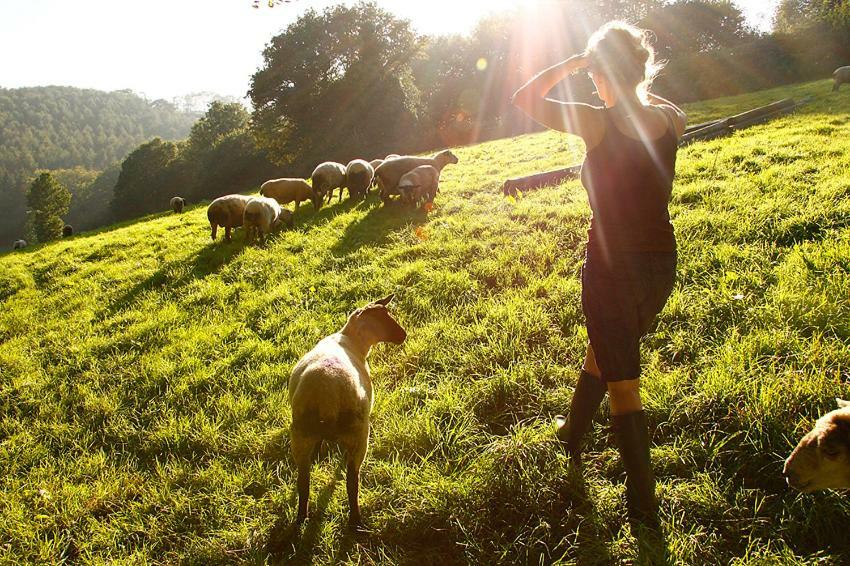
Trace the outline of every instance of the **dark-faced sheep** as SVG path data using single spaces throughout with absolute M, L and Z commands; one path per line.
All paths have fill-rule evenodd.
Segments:
M 381 198 L 385 203 L 389 201 L 391 195 L 398 195 L 398 182 L 404 174 L 422 165 L 430 165 L 440 172 L 446 165 L 459 163 L 457 158 L 450 150 L 444 150 L 428 158 L 409 156 L 404 156 L 386 160 L 377 169 L 375 173 Z
M 439 177 L 440 173 L 435 167 L 428 165 L 422 165 L 404 174 L 399 181 L 398 186 L 398 191 L 403 201 L 413 205 L 419 205 L 433 201 L 439 189 Z
M 265 244 L 265 237 L 275 231 L 284 224 L 292 226 L 292 212 L 281 208 L 280 204 L 272 198 L 259 196 L 253 198 L 246 204 L 243 221 L 246 243 L 254 242 L 255 237 L 259 237 L 260 243 Z
M 350 197 L 354 199 L 365 199 L 374 178 L 374 170 L 371 164 L 361 159 L 355 159 L 348 163 L 346 170 L 346 184 L 348 188 Z
M 28 243 L 24 240 L 22 239 L 18 239 L 20 240 L 16 240 L 13 244 L 13 249 L 16 250 L 22 249 L 26 247 L 27 247 Z
M 65 238 L 73 236 L 74 230 L 72 226 L 67 224 L 63 226 L 62 233 L 62 237 Z
M 215 241 L 218 226 L 225 227 L 225 232 L 224 241 L 231 242 L 231 229 L 242 226 L 245 208 L 252 197 L 238 194 L 232 194 L 217 198 L 208 207 L 207 214 L 211 227 L 211 237 Z
M 297 467 L 298 513 L 296 522 L 301 523 L 307 517 L 309 494 L 311 460 L 315 449 L 322 440 L 337 441 L 346 453 L 346 480 L 349 508 L 349 521 L 352 526 L 362 525 L 358 499 L 360 470 L 367 451 L 369 431 L 369 419 L 374 399 L 369 367 L 366 359 L 372 347 L 380 342 L 403 343 L 407 333 L 389 314 L 387 307 L 393 295 L 354 310 L 340 331 L 323 339 L 295 365 L 289 381 L 289 399 L 292 407 L 291 448 Z
M 185 206 L 185 201 L 182 197 L 176 196 L 171 198 L 170 203 L 172 210 L 176 213 L 182 213 Z
M 832 91 L 838 91 L 841 85 L 845 83 L 850 83 L 850 66 L 843 66 L 835 70 L 833 74 L 834 85 Z
M 816 421 L 814 428 L 799 443 L 785 462 L 783 473 L 789 486 L 805 493 L 826 489 L 850 489 L 850 402 L 836 399 L 839 408 L 826 414 Z
M 317 166 L 311 175 L 313 192 L 313 199 L 314 205 L 317 210 L 321 207 L 322 199 L 327 195 L 329 203 L 332 197 L 334 189 L 339 188 L 341 202 L 343 190 L 346 185 L 346 167 L 340 163 L 332 162 L 324 162 Z
M 274 179 L 264 182 L 260 189 L 260 195 L 275 199 L 279 204 L 284 205 L 293 202 L 295 203 L 295 211 L 297 211 L 301 201 L 313 200 L 313 189 L 304 179 L 298 178 L 283 178 L 279 179 Z

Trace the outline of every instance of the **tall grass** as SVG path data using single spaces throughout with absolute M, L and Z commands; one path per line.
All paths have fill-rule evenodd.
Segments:
M 606 410 L 598 415 L 582 473 L 569 472 L 549 421 L 569 403 L 586 340 L 577 280 L 589 210 L 577 180 L 506 201 L 498 190 L 504 178 L 579 162 L 581 144 L 563 135 L 544 133 L 457 149 L 460 164 L 446 168 L 435 209 L 428 215 L 377 202 L 335 204 L 315 214 L 305 206 L 296 214 L 296 229 L 282 233 L 263 248 L 210 242 L 203 205 L 181 215 L 163 214 L 0 257 L 0 560 L 11 562 L 118 562 L 565 563 L 600 564 L 649 560 L 624 523 L 623 467 L 606 433 Z M 821 81 L 688 107 L 693 123 L 785 97 L 813 94 L 816 100 L 793 115 L 681 151 L 671 210 L 680 248 L 679 282 L 655 330 L 645 341 L 643 388 L 652 434 L 663 527 L 671 561 L 687 564 L 845 563 L 850 560 L 850 500 L 836 492 L 795 496 L 780 478 L 782 461 L 799 436 L 838 396 L 850 394 L 850 98 Z M 355 537 L 348 532 L 343 469 L 331 448 L 313 469 L 313 515 L 302 532 L 287 531 L 295 513 L 294 468 L 289 455 L 287 381 L 292 364 L 322 337 L 339 329 L 352 309 L 392 290 L 398 295 L 393 310 L 410 334 L 404 346 L 380 346 L 371 357 L 377 401 L 360 502 L 372 533 Z

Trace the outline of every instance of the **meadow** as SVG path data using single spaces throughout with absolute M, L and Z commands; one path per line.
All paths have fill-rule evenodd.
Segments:
M 296 228 L 273 237 L 265 247 L 245 247 L 239 230 L 231 244 L 211 243 L 203 204 L 181 215 L 163 213 L 0 257 L 0 563 L 170 563 L 603 564 L 659 561 L 633 537 L 626 523 L 622 464 L 609 433 L 606 406 L 597 416 L 581 474 L 571 470 L 553 435 L 552 416 L 567 410 L 586 344 L 578 278 L 589 215 L 586 194 L 577 179 L 506 200 L 499 191 L 505 178 L 578 163 L 583 149 L 577 138 L 546 132 L 456 149 L 460 163 L 445 168 L 440 193 L 431 213 L 381 205 L 376 195 L 361 203 L 335 202 L 315 214 L 307 202 L 296 215 Z M 690 105 L 691 124 L 734 113 L 787 96 L 815 98 L 791 116 L 680 150 L 671 210 L 681 257 L 676 288 L 644 346 L 643 394 L 651 431 L 661 517 L 671 564 L 845 564 L 850 562 L 850 498 L 837 491 L 798 496 L 781 477 L 782 461 L 815 419 L 850 391 L 850 93 L 830 93 L 831 81 L 820 81 Z M 361 504 L 370 533 L 355 536 L 347 530 L 344 470 L 334 449 L 327 449 L 313 469 L 312 514 L 301 533 L 289 531 L 296 512 L 295 471 L 289 452 L 287 382 L 292 365 L 322 337 L 339 329 L 352 309 L 392 291 L 397 295 L 391 310 L 409 333 L 403 346 L 380 345 L 370 357 L 376 396 L 370 451 L 363 469 Z

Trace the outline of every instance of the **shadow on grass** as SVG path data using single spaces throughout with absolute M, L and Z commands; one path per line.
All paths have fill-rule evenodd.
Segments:
M 318 539 L 325 521 L 327 508 L 338 485 L 344 476 L 344 463 L 340 462 L 331 481 L 321 489 L 310 514 L 302 525 L 298 525 L 282 512 L 269 533 L 265 549 L 268 561 L 273 564 L 308 564 L 314 561 Z M 353 549 L 357 538 L 367 536 L 349 531 L 345 532 L 335 553 L 335 562 L 344 561 Z M 297 505 L 297 495 L 293 494 L 292 508 Z
M 111 316 L 131 305 L 145 292 L 157 289 L 167 289 L 173 292 L 197 279 L 201 279 L 220 270 L 243 252 L 245 246 L 243 242 L 235 237 L 229 244 L 221 240 L 209 243 L 190 256 L 166 263 L 154 273 L 138 283 L 112 302 L 106 312 L 107 316 Z M 177 271 L 181 274 L 175 278 L 169 276 L 173 271 Z M 179 270 L 190 264 L 190 269 Z
M 412 208 L 395 200 L 383 206 L 377 198 L 371 198 L 361 202 L 364 208 L 369 208 L 369 212 L 363 217 L 347 226 L 344 233 L 331 248 L 331 253 L 337 257 L 344 257 L 356 252 L 360 248 L 366 246 L 381 246 L 388 243 L 389 235 L 406 226 L 419 226 L 425 223 L 428 216 L 426 212 L 417 208 Z

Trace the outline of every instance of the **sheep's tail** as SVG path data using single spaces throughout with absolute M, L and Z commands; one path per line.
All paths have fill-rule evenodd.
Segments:
M 292 423 L 293 431 L 309 436 L 332 437 L 338 433 L 341 427 L 345 426 L 351 419 L 347 411 L 342 410 L 340 401 L 337 391 L 333 388 L 328 388 L 321 392 L 321 396 L 314 396 L 305 403 L 301 403 L 293 399 L 293 407 L 301 406 L 298 410 L 294 411 Z

